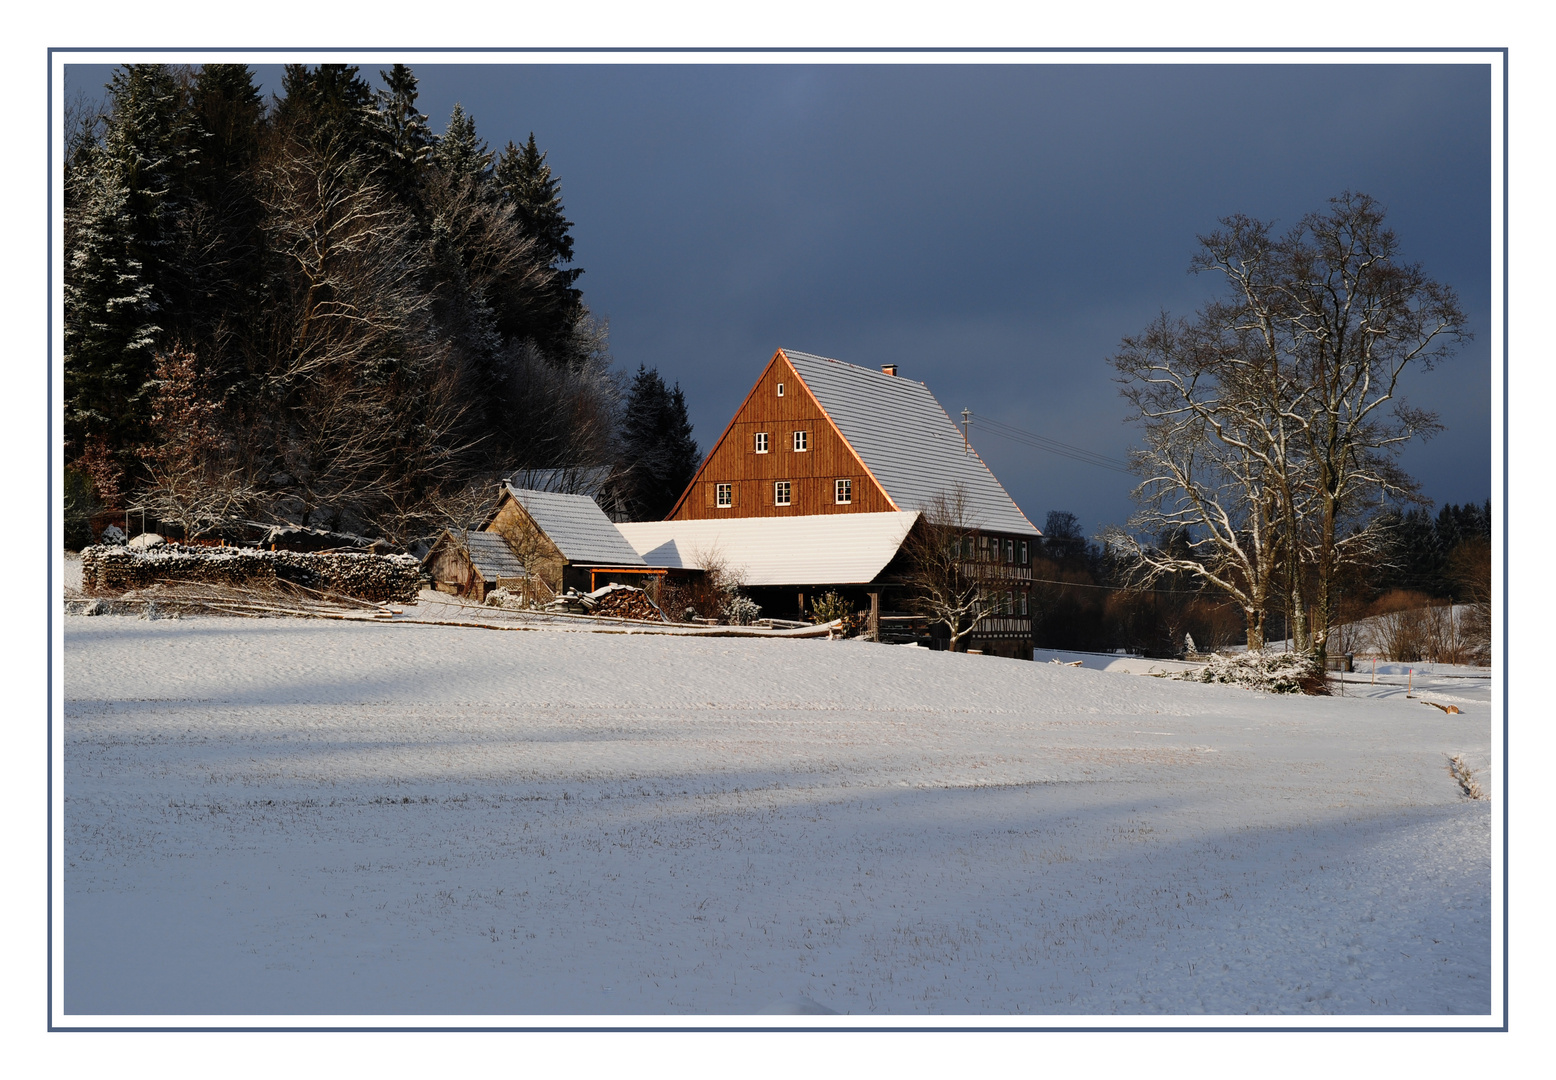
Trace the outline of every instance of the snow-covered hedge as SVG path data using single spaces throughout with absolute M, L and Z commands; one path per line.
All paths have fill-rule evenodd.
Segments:
M 90 594 L 115 594 L 146 587 L 158 581 L 193 582 L 239 586 L 263 586 L 281 580 L 370 601 L 408 603 L 416 600 L 420 586 L 419 561 L 408 555 L 380 555 L 361 553 L 320 553 L 260 550 L 231 547 L 190 547 L 164 544 L 141 552 L 121 546 L 99 545 L 84 549 L 81 558 L 83 591 Z
M 1269 693 L 1289 693 L 1328 694 L 1324 671 L 1313 654 L 1288 652 L 1276 653 L 1249 652 L 1231 656 L 1215 655 L 1205 667 L 1185 671 L 1176 677 L 1181 680 L 1208 683 L 1224 683 Z

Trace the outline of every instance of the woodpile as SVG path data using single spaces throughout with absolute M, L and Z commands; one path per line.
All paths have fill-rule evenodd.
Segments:
M 268 585 L 277 581 L 275 563 L 266 557 L 269 553 L 237 548 L 187 548 L 177 545 L 161 545 L 148 550 L 138 550 L 118 545 L 97 545 L 82 551 L 82 590 L 89 595 L 118 595 L 130 590 L 143 589 L 161 581 L 194 582 L 231 586 Z
M 559 613 L 584 614 L 605 617 L 661 622 L 670 622 L 659 607 L 641 588 L 612 583 L 590 593 L 580 593 L 570 589 L 546 606 L 546 610 Z
M 590 613 L 600 616 L 662 622 L 669 621 L 651 598 L 641 589 L 621 585 L 604 587 L 600 592 L 604 595 L 590 594 L 585 596 L 598 596 Z
M 420 562 L 410 555 L 385 555 L 345 552 L 306 552 L 276 551 L 267 554 L 276 562 L 276 572 L 279 577 L 310 588 L 363 600 L 399 603 L 415 603 L 421 586 Z
M 409 555 L 272 551 L 230 547 L 190 547 L 164 544 L 142 552 L 113 544 L 88 547 L 82 553 L 82 589 L 88 595 L 116 595 L 158 584 L 200 584 L 242 588 L 272 588 L 279 580 L 311 591 L 373 602 L 414 603 L 421 585 L 419 562 Z

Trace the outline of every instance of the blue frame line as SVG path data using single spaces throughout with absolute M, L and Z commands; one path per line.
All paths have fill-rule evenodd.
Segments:
M 648 47 L 376 47 L 209 47 L 135 48 L 55 46 L 47 49 L 46 66 L 46 278 L 46 529 L 48 585 L 46 592 L 46 894 L 46 1025 L 49 1032 L 566 1032 L 589 1033 L 644 1032 L 689 1033 L 745 1032 L 1104 1033 L 1171 1032 L 1199 1033 L 1282 1032 L 1287 1033 L 1508 1032 L 1510 1011 L 1509 863 L 1510 859 L 1508 649 L 1510 443 L 1509 439 L 1510 317 L 1509 286 L 1509 47 L 1230 47 L 850 47 L 670 46 Z M 1217 54 L 1412 53 L 1419 54 L 1498 53 L 1502 56 L 1503 276 L 1503 479 L 1501 504 L 1503 568 L 1501 601 L 1503 705 L 1502 806 L 1503 828 L 1503 1002 L 1501 1026 L 1156 1026 L 860 1026 L 480 1026 L 407 1025 L 403 1026 L 56 1026 L 53 1015 L 52 764 L 52 698 L 54 590 L 57 557 L 52 530 L 55 499 L 51 480 L 54 446 L 52 405 L 53 169 L 54 54 L 235 53 L 364 52 L 380 53 L 689 54 L 950 54 Z

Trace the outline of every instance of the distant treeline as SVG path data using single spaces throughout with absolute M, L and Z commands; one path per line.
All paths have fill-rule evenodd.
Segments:
M 116 71 L 102 104 L 72 104 L 66 149 L 65 298 L 67 509 L 78 543 L 94 510 L 136 508 L 191 534 L 223 532 L 254 519 L 372 534 L 406 546 L 469 514 L 499 478 L 519 469 L 614 466 L 615 501 L 636 516 L 657 516 L 680 492 L 698 462 L 681 394 L 646 369 L 634 381 L 612 371 L 605 327 L 584 304 L 559 182 L 532 136 L 493 152 L 458 104 L 440 136 L 417 107 L 417 79 L 403 64 L 382 73 L 376 90 L 352 65 L 287 65 L 280 93 L 265 101 L 246 66 L 131 65 Z
M 1138 566 L 1106 543 L 1089 542 L 1072 512 L 1049 512 L 1034 558 L 1032 591 L 1035 645 L 1039 648 L 1110 651 L 1121 648 L 1156 656 L 1181 655 L 1187 636 L 1203 652 L 1245 643 L 1245 623 L 1239 607 L 1188 573 L 1164 575 L 1148 588 L 1136 587 Z M 1480 504 L 1446 505 L 1434 516 L 1422 508 L 1384 510 L 1376 516 L 1383 540 L 1369 560 L 1348 570 L 1336 619 L 1341 623 L 1407 605 L 1433 602 L 1486 605 L 1490 597 L 1491 508 L 1489 500 Z M 1195 557 L 1181 535 L 1161 535 L 1155 547 L 1181 558 Z M 1272 626 L 1275 641 L 1285 636 L 1285 611 L 1277 599 Z

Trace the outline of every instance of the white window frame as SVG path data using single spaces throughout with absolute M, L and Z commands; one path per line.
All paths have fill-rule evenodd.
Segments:
M 1028 603 L 1028 592 L 1024 590 L 1018 594 L 1019 600 L 1019 612 L 1021 616 L 1025 617 L 1029 616 Z
M 769 452 L 767 432 L 755 433 L 754 440 L 755 453 L 760 454 L 765 454 Z
M 1029 550 L 1027 541 L 1020 542 L 1020 565 L 1026 565 L 1029 560 Z
M 791 482 L 786 480 L 774 482 L 774 506 L 785 506 L 792 505 L 792 493 Z
M 730 483 L 720 483 L 716 485 L 716 508 L 723 509 L 732 507 L 733 503 L 733 485 Z
M 1005 560 L 1007 564 L 1013 564 L 1015 561 L 1015 542 L 1008 538 L 1005 542 Z
M 852 498 L 852 483 L 851 479 L 837 479 L 835 482 L 835 499 L 837 504 L 851 504 Z
M 793 431 L 793 448 L 795 452 L 804 452 L 808 451 L 808 431 L 801 430 Z
M 785 396 L 785 390 L 784 383 L 778 382 L 776 385 L 776 396 L 781 397 Z
M 1009 616 L 1013 613 L 1015 604 L 1014 599 L 1014 592 L 1011 590 L 1006 590 L 1001 609 L 1002 616 Z

